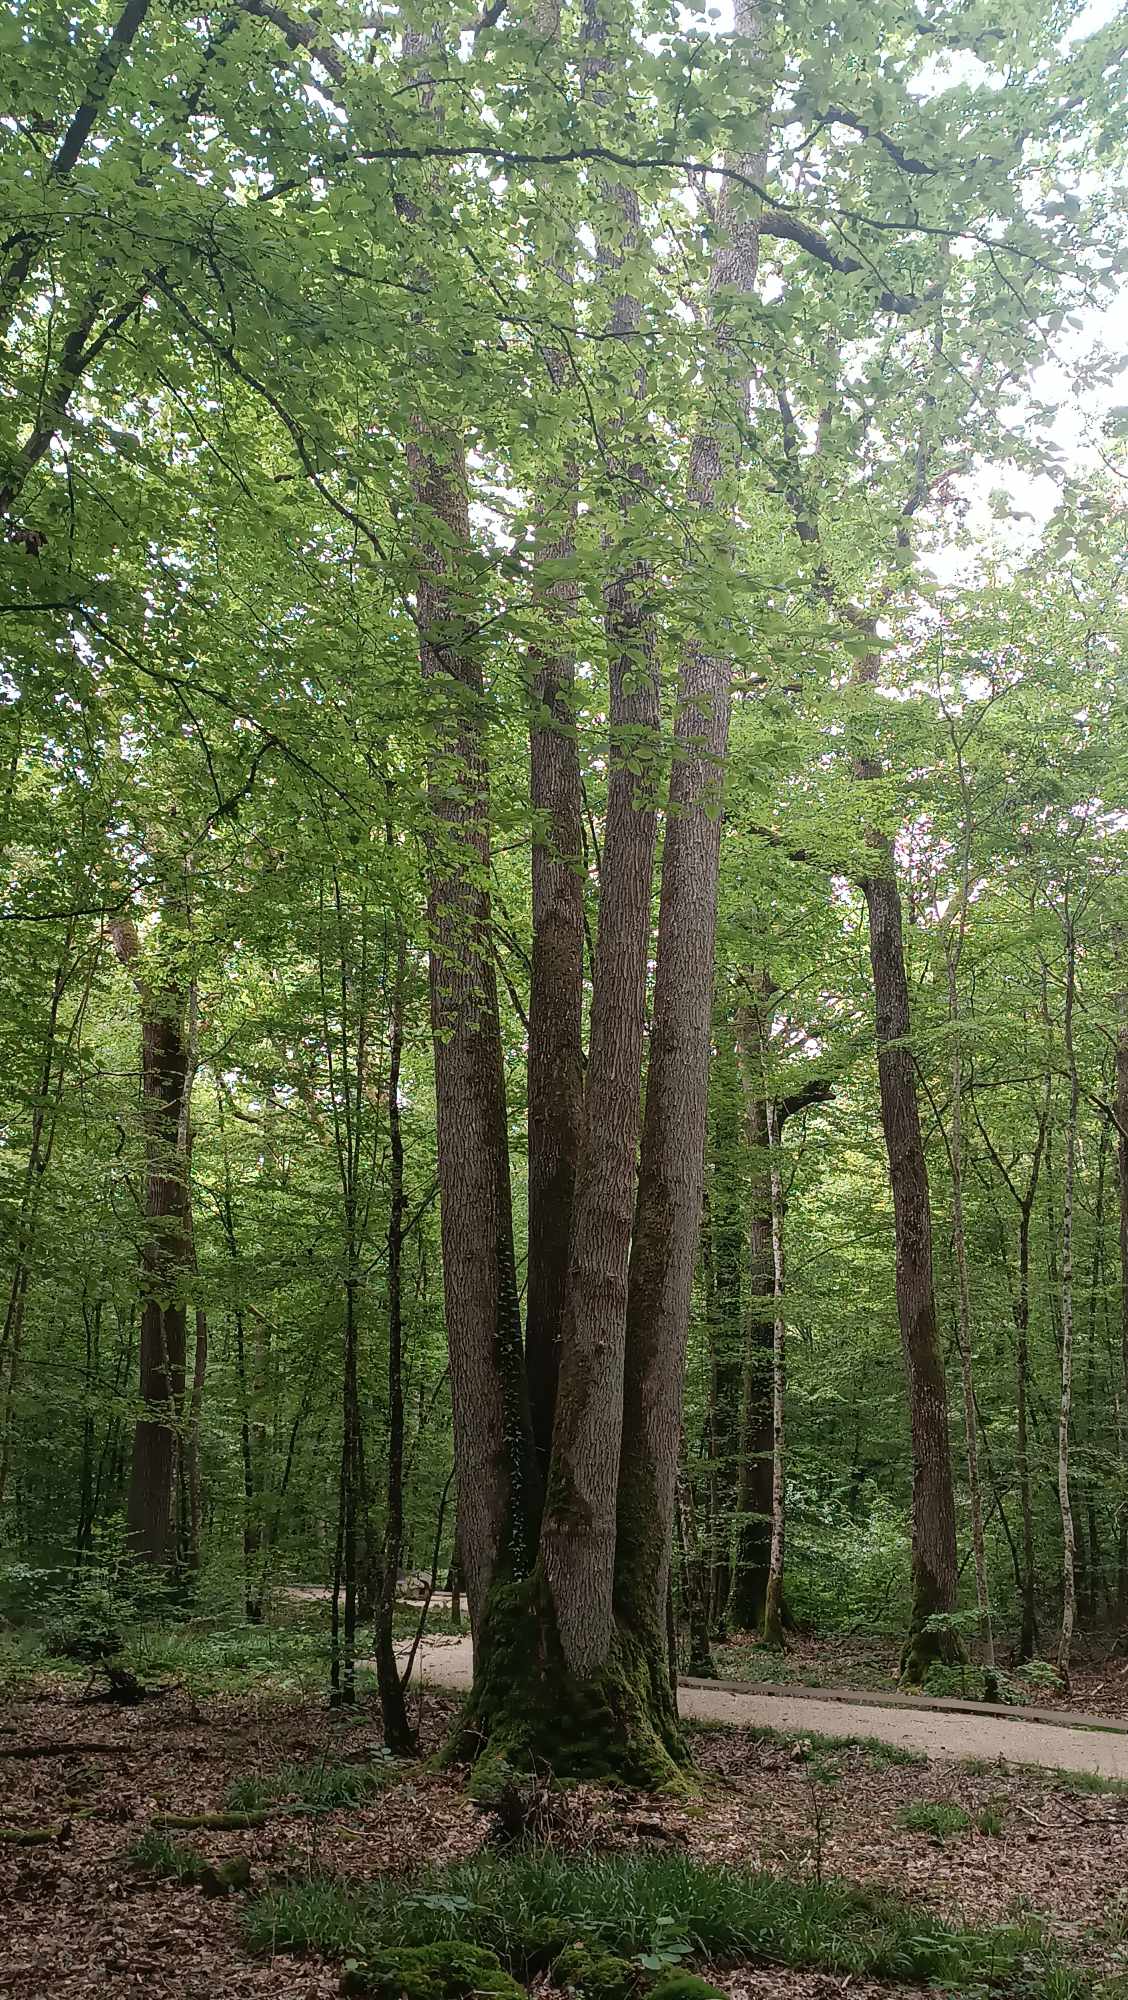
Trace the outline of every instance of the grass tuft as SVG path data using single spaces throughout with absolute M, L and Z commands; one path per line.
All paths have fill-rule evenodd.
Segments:
M 277 1804 L 290 1803 L 326 1810 L 363 1804 L 386 1788 L 398 1768 L 390 1757 L 382 1752 L 367 1762 L 326 1763 L 320 1760 L 285 1763 L 273 1772 L 236 1779 L 228 1788 L 224 1802 L 234 1811 L 258 1811 Z
M 973 1824 L 972 1815 L 958 1802 L 936 1801 L 912 1804 L 901 1808 L 896 1815 L 896 1823 L 907 1831 L 926 1833 L 941 1841 L 951 1835 L 970 1830 Z
M 246 1912 L 245 1933 L 251 1948 L 266 1952 L 313 1949 L 337 1959 L 402 1945 L 469 1943 L 496 1952 L 500 1962 L 521 1979 L 547 1967 L 569 1941 L 640 1962 L 675 1953 L 720 1963 L 764 1964 L 891 1980 L 936 1981 L 1049 1999 L 1050 1988 L 1028 1983 L 1034 1969 L 1058 1970 L 1035 1929 L 963 1930 L 893 1897 L 834 1882 L 822 1884 L 699 1864 L 684 1856 L 614 1856 L 578 1859 L 547 1851 L 518 1855 L 506 1861 L 480 1857 L 425 1878 L 412 1889 L 399 1882 L 358 1888 L 321 1878 L 261 1896 Z M 1061 1989 L 1061 2000 L 1080 2000 L 1091 1992 L 1091 1982 Z

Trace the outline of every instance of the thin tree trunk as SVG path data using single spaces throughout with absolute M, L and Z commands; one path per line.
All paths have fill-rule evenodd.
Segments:
M 987 1668 L 994 1669 L 995 1653 L 986 1559 L 982 1495 L 979 1470 L 978 1427 L 975 1398 L 970 1284 L 963 1200 L 964 1139 L 963 1134 L 963 1073 L 958 973 L 963 937 L 968 884 L 966 861 L 958 936 L 946 953 L 949 1025 L 951 1036 L 951 1095 L 948 1143 L 952 1186 L 953 1232 L 957 1281 L 957 1325 L 963 1396 L 966 1454 L 977 1603 Z
M 900 902 L 891 843 L 882 843 L 882 868 L 862 881 L 869 918 L 870 957 L 874 984 L 880 1101 L 894 1205 L 897 1304 L 908 1389 L 913 1468 L 912 1556 L 912 1614 L 901 1670 L 909 1681 L 922 1681 L 931 1660 L 955 1651 L 951 1633 L 931 1628 L 930 1621 L 954 1611 L 959 1585 L 945 1370 L 936 1314 L 929 1191 L 912 1054 L 909 1047 L 910 1015 Z M 866 779 L 878 775 L 871 767 L 861 767 L 858 774 Z
M 1117 1614 L 1122 1628 L 1128 1623 L 1128 995 L 1127 991 L 1120 997 L 1121 1019 L 1117 1030 L 1115 1060 L 1118 1184 L 1121 1366 L 1118 1407 L 1118 1437 L 1121 1465 L 1122 1490 L 1118 1539 Z
M 396 1590 L 402 1555 L 404 1498 L 404 1442 L 402 1256 L 406 1207 L 400 1090 L 407 960 L 405 931 L 402 918 L 397 918 L 396 957 L 392 1001 L 388 1096 L 390 1168 L 390 1199 L 387 1241 L 388 1356 L 387 1367 L 388 1409 L 388 1450 L 384 1546 L 375 1636 L 376 1665 L 385 1747 L 395 1755 L 415 1754 L 417 1737 L 410 1725 L 393 1637 Z
M 1070 1435 L 1072 1396 L 1073 1336 L 1073 1241 L 1076 1158 L 1079 1105 L 1079 1078 L 1074 1039 L 1074 1015 L 1076 984 L 1076 942 L 1073 916 L 1067 907 L 1064 920 L 1065 986 L 1063 1030 L 1065 1055 L 1069 1082 L 1069 1106 L 1066 1129 L 1061 1222 L 1061 1386 L 1058 1437 L 1058 1492 L 1062 1526 L 1062 1614 L 1058 1653 L 1058 1669 L 1068 1686 L 1076 1606 L 1076 1541 L 1070 1490 Z
M 126 1514 L 130 1543 L 135 1553 L 150 1564 L 171 1569 L 176 1562 L 176 1474 L 185 1385 L 186 1341 L 186 1290 L 190 1274 L 191 1241 L 188 1223 L 187 1152 L 181 1146 L 185 1095 L 190 1073 L 185 994 L 169 984 L 149 985 L 140 966 L 140 943 L 131 919 L 119 917 L 110 928 L 120 962 L 133 976 L 141 1002 L 142 1114 L 146 1161 L 144 1219 L 141 1267 L 140 1395 L 143 1410 L 135 1425 Z
M 744 1317 L 739 1455 L 739 1503 L 736 1551 L 730 1609 L 733 1622 L 743 1630 L 760 1630 L 765 1615 L 771 1548 L 773 1461 L 773 1429 L 774 1277 L 768 1104 L 765 1097 L 762 1049 L 772 1030 L 771 994 L 776 989 L 767 970 L 752 973 L 750 982 L 756 997 L 740 1011 L 740 1048 L 745 1097 L 746 1145 L 750 1171 L 747 1284 Z
M 709 1276 L 707 1323 L 710 1340 L 710 1405 L 708 1431 L 709 1488 L 710 1620 L 714 1635 L 724 1637 L 734 1578 L 734 1550 L 739 1547 L 738 1508 L 742 1507 L 742 1405 L 743 1385 L 742 1268 L 745 1239 L 741 1181 L 740 1079 L 731 1021 L 719 1021 L 709 1081 L 714 1100 L 712 1176 L 702 1238 Z
M 768 1582 L 765 1599 L 763 1634 L 766 1644 L 783 1647 L 783 1588 L 786 1524 L 785 1433 L 786 1358 L 786 1323 L 784 1305 L 785 1266 L 784 1261 L 784 1213 L 780 1161 L 780 1135 L 764 1077 L 765 1096 L 769 1104 L 768 1134 L 771 1192 L 774 1318 L 773 1339 L 773 1373 L 772 1516 Z

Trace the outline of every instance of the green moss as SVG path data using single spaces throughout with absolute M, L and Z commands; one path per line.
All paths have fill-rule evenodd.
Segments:
M 483 1766 L 477 1784 L 489 1791 L 492 1766 L 522 1771 L 547 1769 L 560 1778 L 618 1783 L 654 1791 L 685 1789 L 688 1757 L 669 1686 L 663 1646 L 658 1652 L 622 1626 L 617 1625 L 607 1666 L 586 1680 L 578 1680 L 567 1668 L 558 1636 L 548 1588 L 540 1568 L 517 1583 L 495 1583 L 487 1601 L 475 1659 L 475 1683 L 445 1757 L 447 1761 L 473 1761 Z
M 673 1971 L 656 1982 L 650 1989 L 649 2000 L 726 2000 L 719 1990 L 698 1976 L 687 1972 Z
M 640 1992 L 645 1982 L 645 1975 L 639 1964 L 619 1955 L 575 1944 L 560 1954 L 551 1966 L 552 1985 L 570 1989 L 588 2000 L 629 2000 Z
M 348 1964 L 341 1987 L 346 1994 L 371 1996 L 371 2000 L 467 2000 L 470 1995 L 491 1996 L 491 2000 L 527 2000 L 523 1989 L 503 1969 L 495 1953 L 472 1945 L 437 1944 L 426 1946 L 378 1950 L 362 1962 Z

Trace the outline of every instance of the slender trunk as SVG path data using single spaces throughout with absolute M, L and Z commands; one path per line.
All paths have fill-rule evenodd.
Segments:
M 139 966 L 139 937 L 130 919 L 116 919 L 111 929 L 119 959 L 135 979 L 141 1002 L 141 1095 L 146 1164 L 141 1276 L 140 1393 L 142 1412 L 135 1425 L 126 1512 L 127 1527 L 133 1552 L 153 1565 L 171 1568 L 176 1560 L 176 1474 L 185 1385 L 186 1339 L 186 1291 L 192 1262 L 188 1201 L 188 1152 L 182 1145 L 185 1101 L 190 1075 L 185 995 L 172 984 L 149 984 Z
M 1062 1614 L 1057 1667 L 1068 1685 L 1076 1605 L 1076 1540 L 1070 1490 L 1070 1440 L 1073 1351 L 1073 1239 L 1077 1136 L 1079 1108 L 1079 1078 L 1074 1039 L 1074 1016 L 1076 981 L 1076 941 L 1072 915 L 1067 909 L 1065 917 L 1065 987 L 1063 1033 L 1069 1088 L 1069 1105 L 1066 1129 L 1062 1200 L 1061 1241 L 1061 1384 L 1058 1438 L 1058 1490 L 1062 1527 Z
M 891 845 L 884 844 L 882 871 L 868 875 L 862 882 L 869 916 L 870 955 L 874 986 L 881 1114 L 893 1193 L 898 1314 L 908 1386 L 913 1473 L 911 1626 L 901 1668 L 909 1681 L 923 1680 L 930 1660 L 954 1651 L 950 1633 L 930 1628 L 930 1620 L 954 1611 L 959 1583 L 945 1369 L 936 1316 L 928 1178 L 920 1122 L 913 1058 L 908 1044 L 910 1016 L 900 903 Z
M 742 1266 L 745 1236 L 741 1188 L 740 1081 L 731 1022 L 719 1022 L 710 1080 L 715 1102 L 710 1192 L 702 1239 L 707 1278 L 707 1320 L 710 1342 L 710 1409 L 708 1425 L 710 1594 L 711 1629 L 721 1638 L 727 1621 L 734 1574 L 734 1546 L 738 1541 L 737 1510 L 743 1503 L 740 1496 L 743 1362 L 742 1357 Z
M 768 1140 L 770 1159 L 774 1318 L 773 1341 L 773 1366 L 772 1521 L 768 1580 L 765 1600 L 763 1634 L 766 1643 L 780 1648 L 784 1645 L 783 1622 L 783 1589 L 786 1519 L 785 1445 L 786 1329 L 784 1306 L 784 1217 L 778 1129 L 774 1109 L 769 1107 Z
M 415 1754 L 417 1738 L 410 1725 L 393 1637 L 397 1581 L 402 1557 L 404 1497 L 404 1441 L 402 1255 L 406 1208 L 400 1087 L 407 960 L 403 919 L 397 919 L 397 944 L 392 1003 L 388 1095 L 390 1170 L 390 1200 L 387 1236 L 388 1357 L 387 1366 L 388 1412 L 388 1449 L 384 1545 L 375 1636 L 376 1662 L 385 1747 L 395 1755 Z
M 681 1592 L 688 1630 L 689 1651 L 687 1664 L 689 1675 L 700 1678 L 715 1678 L 716 1672 L 711 1653 L 709 1622 L 709 1580 L 707 1564 L 698 1529 L 685 1453 L 685 1441 L 683 1436 L 677 1486 L 676 1529 L 680 1566 Z
M 765 1093 L 762 1051 L 772 1028 L 771 995 L 775 986 L 765 969 L 751 976 L 756 998 L 742 1009 L 740 1019 L 741 1064 L 745 1095 L 746 1146 L 750 1172 L 747 1285 L 744 1319 L 739 1462 L 739 1505 L 736 1553 L 730 1609 L 733 1622 L 744 1630 L 759 1630 L 764 1622 L 771 1554 L 773 1454 L 773 1367 L 775 1318 L 769 1111 Z
M 1117 1030 L 1115 1060 L 1118 1185 L 1120 1303 L 1120 1378 L 1118 1408 L 1118 1434 L 1122 1485 L 1118 1542 L 1117 1614 L 1122 1627 L 1128 1623 L 1128 992 L 1121 996 L 1121 1019 Z
M 1038 1641 L 1036 1605 L 1036 1575 L 1033 1513 L 1028 1435 L 1029 1323 L 1030 1291 L 1029 1287 L 1031 1199 L 1022 1206 L 1019 1224 L 1017 1287 L 1013 1305 L 1013 1315 L 1016 1335 L 1015 1370 L 1017 1436 L 1017 1467 L 1021 1508 L 1023 1566 L 1022 1617 L 1019 1650 L 1022 1661 L 1035 1657 Z
M 986 1667 L 994 1668 L 995 1654 L 987 1571 L 975 1397 L 970 1284 L 963 1200 L 963 1077 L 958 962 L 963 936 L 962 911 L 957 944 L 947 952 L 948 1011 L 951 1036 L 951 1098 L 949 1124 L 949 1151 L 952 1187 L 953 1231 L 957 1284 L 957 1329 L 962 1382 L 966 1452 L 976 1593 Z

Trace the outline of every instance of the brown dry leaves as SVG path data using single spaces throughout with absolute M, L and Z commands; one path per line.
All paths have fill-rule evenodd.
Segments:
M 99 1737 L 123 1749 L 0 1763 L 5 1825 L 67 1825 L 66 1844 L 30 1849 L 0 1848 L 0 1993 L 16 2000 L 121 2000 L 218 2000 L 326 2000 L 338 1990 L 338 1969 L 312 1960 L 253 1961 L 239 1943 L 238 1900 L 210 1901 L 193 1888 L 147 1880 L 130 1868 L 124 1853 L 161 1812 L 194 1813 L 219 1809 L 232 1778 L 273 1771 L 284 1760 L 359 1759 L 379 1750 L 379 1724 L 369 1708 L 344 1721 L 314 1703 L 261 1698 L 211 1700 L 199 1708 L 177 1695 L 130 1711 L 103 1710 L 94 1730 L 71 1685 L 39 1688 L 2 1712 L 5 1744 Z M 703 1859 L 809 1875 L 821 1840 L 823 1872 L 897 1890 L 945 1915 L 983 1924 L 1034 1911 L 1071 1945 L 1107 1960 L 1119 1924 L 1128 1926 L 1128 1796 L 1059 1791 L 1050 1778 L 996 1767 L 977 1773 L 949 1763 L 873 1768 L 863 1750 L 835 1753 L 836 1782 L 819 1781 L 820 1759 L 728 1729 L 695 1737 L 703 1794 L 687 1802 L 647 1801 L 584 1787 L 568 1794 L 556 1838 L 566 1847 L 608 1850 L 676 1844 Z M 304 1819 L 280 1817 L 253 1831 L 178 1834 L 217 1861 L 237 1852 L 249 1858 L 256 1886 L 313 1872 L 404 1875 L 472 1853 L 486 1836 L 486 1823 L 452 1777 L 411 1769 L 368 1804 Z M 909 2000 L 909 1994 L 840 1975 L 746 1971 L 717 1976 L 733 2000 Z M 985 1810 L 1001 1814 L 1002 1833 L 962 1832 L 942 1842 L 897 1826 L 899 1809 L 926 1801 L 958 1802 L 977 1820 Z M 441 1737 L 453 1704 L 431 1698 L 425 1735 L 431 1745 Z

